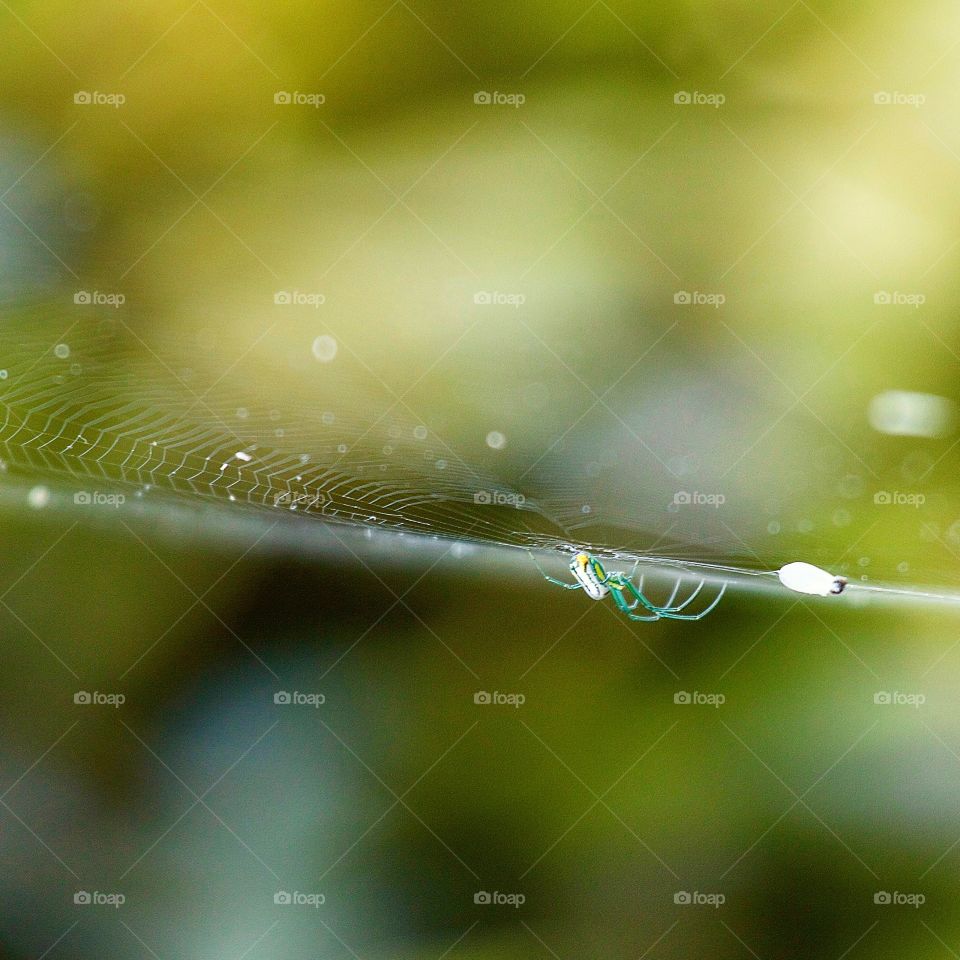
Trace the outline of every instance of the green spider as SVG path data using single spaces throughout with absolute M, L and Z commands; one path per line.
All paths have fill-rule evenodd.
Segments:
M 685 601 L 672 607 L 682 581 L 679 577 L 665 605 L 657 606 L 642 593 L 643 577 L 639 582 L 639 586 L 635 586 L 632 580 L 640 561 L 636 562 L 629 576 L 619 572 L 607 573 L 597 558 L 583 551 L 574 556 L 568 567 L 578 582 L 567 583 L 549 576 L 542 568 L 531 552 L 531 558 L 545 579 L 566 589 L 582 589 L 593 600 L 603 600 L 609 593 L 621 612 L 632 621 L 651 622 L 661 619 L 693 621 L 702 619 L 716 607 L 725 592 L 726 584 L 722 585 L 719 594 L 707 608 L 696 614 L 685 614 L 681 613 L 699 594 L 706 582 L 702 580 Z M 640 606 L 648 615 L 633 613 Z

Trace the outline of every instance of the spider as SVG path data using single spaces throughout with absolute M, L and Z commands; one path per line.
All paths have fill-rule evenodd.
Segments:
M 598 559 L 590 554 L 582 552 L 575 555 L 568 567 L 578 582 L 568 583 L 549 576 L 542 568 L 531 552 L 531 558 L 546 580 L 565 589 L 582 589 L 592 600 L 603 600 L 609 593 L 621 612 L 632 621 L 651 622 L 661 619 L 694 621 L 702 619 L 716 607 L 725 592 L 727 584 L 723 584 L 718 595 L 706 609 L 694 614 L 681 613 L 699 594 L 706 582 L 702 580 L 686 600 L 676 606 L 672 606 L 681 585 L 679 577 L 665 605 L 657 606 L 642 593 L 643 577 L 639 580 L 639 586 L 635 586 L 632 580 L 640 561 L 636 562 L 629 575 L 619 572 L 606 572 Z M 649 615 L 635 614 L 636 607 L 640 607 Z

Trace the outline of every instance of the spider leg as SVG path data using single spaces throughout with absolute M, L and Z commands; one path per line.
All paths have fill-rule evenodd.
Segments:
M 674 598 L 675 591 L 668 600 L 666 605 L 661 608 L 664 612 L 678 612 L 682 610 L 686 607 L 698 596 L 705 584 L 705 581 L 701 581 L 699 584 L 685 601 L 674 607 L 670 605 Z
M 627 605 L 629 610 L 635 609 L 639 604 L 639 600 L 634 599 L 633 602 L 628 602 Z M 638 585 L 636 589 L 642 593 L 644 577 L 641 575 Z
M 644 609 L 653 614 L 655 618 L 659 618 L 661 614 L 661 609 L 651 602 L 632 581 L 624 579 L 622 586 L 633 595 L 635 601 L 631 606 L 625 599 L 624 602 L 625 609 L 634 610 L 637 605 L 641 605 Z
M 624 592 L 628 587 L 629 582 L 622 573 L 614 572 L 607 575 L 601 582 L 608 587 L 609 591 L 614 597 L 615 602 L 620 609 L 625 612 L 634 609 L 637 605 L 636 601 L 630 602 L 624 596 Z
M 622 590 L 619 589 L 612 591 L 613 599 L 620 610 L 629 620 L 640 622 L 653 622 L 660 619 L 660 615 L 652 611 L 653 615 L 649 616 L 645 616 L 638 614 L 632 612 L 636 607 L 640 601 L 636 600 L 632 605 L 624 598 Z M 630 581 L 626 581 L 623 586 L 629 588 L 633 592 L 637 592 Z
M 543 569 L 537 561 L 532 552 L 528 551 L 530 556 L 541 575 L 549 582 L 565 589 L 582 589 L 581 583 L 568 583 L 557 579 L 548 575 Z
M 660 608 L 664 610 L 672 609 L 671 605 L 676 597 L 680 587 L 682 578 L 678 577 L 673 589 L 665 604 Z
M 714 601 L 705 609 L 695 614 L 688 615 L 675 613 L 670 611 L 662 611 L 662 616 L 666 619 L 677 620 L 694 621 L 702 619 L 715 609 L 725 592 L 727 585 L 728 584 L 724 583 Z

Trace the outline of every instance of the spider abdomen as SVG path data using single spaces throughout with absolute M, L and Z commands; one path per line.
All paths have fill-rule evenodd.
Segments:
M 606 575 L 599 561 L 582 552 L 574 558 L 570 565 L 570 570 L 578 581 L 587 595 L 594 600 L 602 600 L 609 592 L 609 588 L 605 585 Z

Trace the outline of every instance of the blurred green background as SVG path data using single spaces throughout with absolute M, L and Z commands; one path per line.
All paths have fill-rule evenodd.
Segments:
M 0 3 L 0 265 L 3 281 L 0 351 L 3 666 L 0 676 L 0 956 L 398 957 L 946 957 L 960 953 L 956 889 L 960 747 L 958 616 L 947 607 L 731 591 L 703 623 L 629 624 L 609 606 L 546 585 L 517 545 L 580 546 L 772 568 L 802 558 L 861 582 L 954 589 L 960 548 L 957 405 L 960 218 L 959 9 L 946 3 L 547 2 L 457 7 L 415 0 L 366 4 Z

